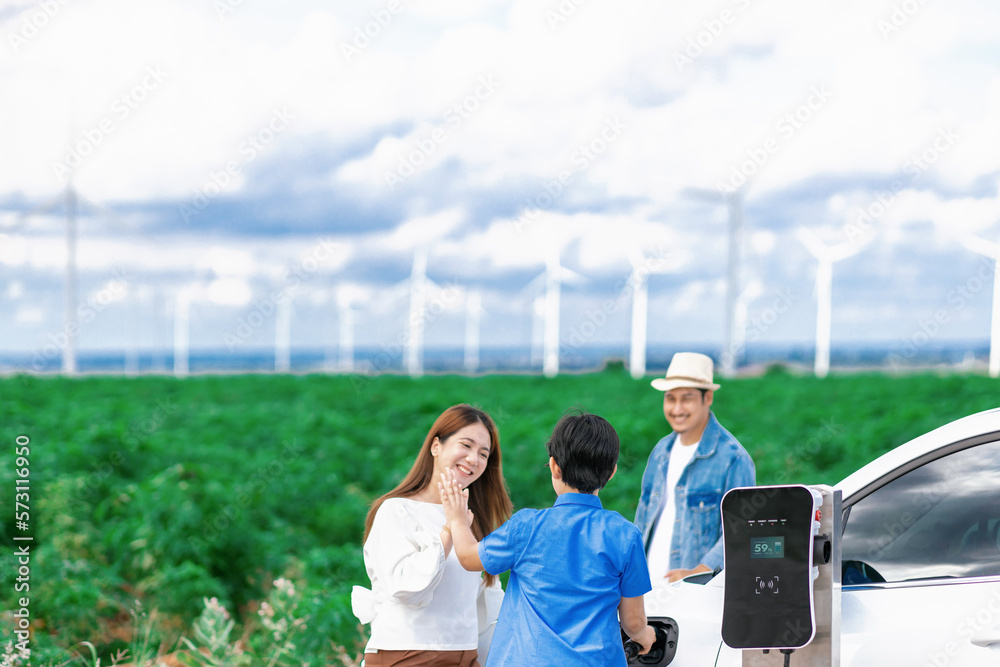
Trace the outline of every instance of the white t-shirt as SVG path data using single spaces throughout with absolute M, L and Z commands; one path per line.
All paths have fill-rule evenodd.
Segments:
M 693 457 L 700 441 L 690 445 L 682 445 L 678 438 L 671 449 L 665 482 L 664 501 L 659 519 L 654 528 L 647 554 L 647 562 L 651 581 L 654 585 L 664 577 L 669 569 L 670 549 L 676 512 L 674 499 L 676 486 L 684 470 Z
M 383 502 L 376 514 L 371 531 L 363 549 L 365 566 L 372 585 L 371 591 L 356 586 L 352 598 L 356 616 L 364 622 L 370 615 L 371 637 L 365 650 L 472 650 L 477 648 L 479 639 L 476 601 L 482 573 L 465 571 L 452 550 L 446 559 L 440 535 L 445 519 L 442 505 L 402 498 L 392 498 Z

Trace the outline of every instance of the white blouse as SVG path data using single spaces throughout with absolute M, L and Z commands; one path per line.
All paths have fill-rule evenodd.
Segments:
M 481 582 L 481 573 L 465 571 L 452 550 L 446 559 L 440 535 L 445 519 L 442 505 L 402 498 L 389 498 L 380 506 L 363 549 L 364 561 L 373 588 L 353 587 L 352 606 L 355 614 L 362 623 L 371 623 L 371 637 L 364 651 L 391 650 L 470 650 L 477 648 L 479 637 L 477 611 L 477 597 Z

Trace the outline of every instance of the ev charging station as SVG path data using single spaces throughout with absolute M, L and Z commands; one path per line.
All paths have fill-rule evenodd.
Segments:
M 725 578 L 722 630 L 723 641 L 731 648 L 742 650 L 742 667 L 840 667 L 841 564 L 840 541 L 842 522 L 841 492 L 824 485 L 789 485 L 734 488 L 726 493 L 721 504 L 724 540 Z

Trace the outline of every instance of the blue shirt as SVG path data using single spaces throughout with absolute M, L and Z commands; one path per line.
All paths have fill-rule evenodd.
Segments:
M 691 569 L 701 563 L 713 569 L 723 565 L 723 546 L 721 524 L 721 500 L 725 492 L 735 487 L 755 486 L 755 468 L 751 457 L 731 433 L 721 426 L 713 413 L 710 417 L 693 458 L 686 467 L 677 483 L 674 499 L 676 511 L 670 550 L 669 569 Z M 636 513 L 635 521 L 647 545 L 664 505 L 664 492 L 670 453 L 678 435 L 672 433 L 659 441 L 650 454 L 642 480 L 641 494 Z
M 485 570 L 492 574 L 511 572 L 487 660 L 486 667 L 540 665 L 611 667 L 626 667 L 617 610 L 622 597 L 640 597 L 651 590 L 641 535 L 637 528 L 618 513 L 603 509 L 598 496 L 567 492 L 557 497 L 552 509 L 522 509 L 480 542 L 478 553 Z

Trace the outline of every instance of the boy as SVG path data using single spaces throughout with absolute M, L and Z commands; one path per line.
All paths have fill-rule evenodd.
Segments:
M 467 494 L 452 477 L 442 475 L 441 494 L 447 528 L 452 534 L 456 554 L 464 569 L 498 574 L 509 569 L 511 573 L 485 667 L 501 665 L 565 665 L 603 667 L 624 667 L 626 663 L 619 627 L 647 653 L 655 641 L 655 632 L 647 623 L 642 596 L 651 590 L 641 535 L 636 527 L 618 513 L 603 509 L 597 494 L 616 472 L 619 452 L 619 437 L 607 420 L 593 414 L 573 414 L 562 417 L 547 444 L 552 483 L 557 498 L 552 508 L 542 510 L 526 509 L 516 512 L 511 519 L 477 543 L 470 529 L 473 514 L 467 508 Z

